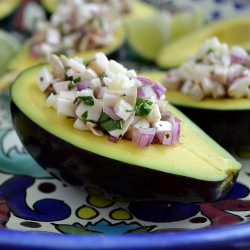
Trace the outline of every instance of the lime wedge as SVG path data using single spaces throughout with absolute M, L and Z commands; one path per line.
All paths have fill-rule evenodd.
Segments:
M 128 37 L 128 41 L 132 49 L 140 56 L 145 59 L 150 60 L 155 60 L 162 47 L 168 43 L 193 30 L 197 29 L 202 26 L 204 20 L 203 15 L 201 11 L 196 11 L 192 12 L 182 12 L 174 15 L 170 15 L 166 13 L 156 13 L 146 18 L 139 18 L 127 23 Z

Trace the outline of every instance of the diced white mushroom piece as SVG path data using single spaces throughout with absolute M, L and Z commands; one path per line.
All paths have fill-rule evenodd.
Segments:
M 60 91 L 58 95 L 61 99 L 62 98 L 75 102 L 74 101 L 76 97 L 78 92 L 76 91 Z
M 75 96 L 93 96 L 93 89 L 88 88 L 80 91 L 77 91 L 77 95 Z
M 248 54 L 245 49 L 244 49 L 240 47 L 236 46 L 232 48 L 231 53 L 231 62 L 234 63 L 244 64 L 245 63 L 248 56 Z
M 158 104 L 153 104 L 151 112 L 148 114 L 147 118 L 150 123 L 154 123 L 160 121 L 161 119 L 161 115 Z
M 221 84 L 226 84 L 228 75 L 228 67 L 223 66 L 219 65 L 218 65 L 214 67 L 213 75 L 213 79 L 218 82 L 223 83 Z
M 52 81 L 52 76 L 48 70 L 48 69 L 44 67 L 39 73 L 38 80 L 38 85 L 41 91 L 43 92 L 51 85 Z
M 127 70 L 123 65 L 113 60 L 110 60 L 108 64 L 108 69 L 106 71 L 107 76 L 112 77 L 117 74 L 119 73 L 120 74 L 124 74 L 122 75 L 126 74 Z
M 95 57 L 95 60 L 91 61 L 89 65 L 90 68 L 94 70 L 97 74 L 98 75 L 100 75 L 104 73 L 108 67 L 109 61 L 105 54 L 103 53 L 97 53 Z
M 228 95 L 235 98 L 248 97 L 250 96 L 250 77 L 242 77 L 244 78 L 240 78 L 234 81 L 232 85 L 229 87 L 228 91 Z
M 51 65 L 52 69 L 52 73 L 54 77 L 58 79 L 63 80 L 65 76 L 65 70 L 64 65 L 60 59 L 57 55 L 54 54 L 50 56 L 49 61 Z
M 104 80 L 105 85 L 109 87 L 110 89 L 115 90 L 119 90 L 128 88 L 133 87 L 132 82 L 130 82 L 130 79 L 125 75 L 121 73 L 117 73 L 112 75 L 107 76 L 109 77 L 104 77 L 103 82 Z
M 136 129 L 150 128 L 150 125 L 147 119 L 144 118 L 138 121 L 138 122 L 133 125 L 133 127 L 138 128 Z
M 137 87 L 138 88 L 142 86 L 142 82 L 139 80 L 135 78 L 131 78 L 133 79 L 130 79 L 131 85 Z
M 191 95 L 193 99 L 198 100 L 202 100 L 204 98 L 204 94 L 200 86 L 201 85 L 195 84 L 190 90 L 190 95 Z
M 56 104 L 57 110 L 57 114 L 66 116 L 75 117 L 75 106 L 72 101 L 62 98 L 58 97 L 57 100 L 57 106 Z
M 193 82 L 190 80 L 186 80 L 183 84 L 180 90 L 183 94 L 189 94 L 190 93 L 191 89 L 193 86 Z
M 79 61 L 75 58 L 70 58 L 68 61 L 68 66 L 72 68 L 73 70 L 82 74 L 85 72 L 86 68 L 84 64 L 80 61 Z
M 101 87 L 101 80 L 99 78 L 95 78 L 91 80 L 90 83 L 91 87 L 94 89 L 99 88 L 97 87 Z
M 54 28 L 50 28 L 47 30 L 46 41 L 50 44 L 56 45 L 60 43 L 61 37 L 59 30 L 58 30 Z
M 156 129 L 156 135 L 155 135 L 157 139 L 160 144 L 171 145 L 172 143 L 172 132 L 173 128 L 172 124 L 168 121 L 159 121 L 155 123 L 154 126 Z
M 131 70 L 127 70 L 126 74 L 129 78 L 133 78 L 137 77 L 136 71 L 132 69 Z M 137 79 L 137 81 L 138 81 L 138 80 Z M 140 81 L 139 80 L 139 82 L 140 82 Z
M 181 84 L 182 80 L 180 75 L 179 74 L 179 70 L 175 69 L 174 70 L 170 70 L 165 77 L 163 81 L 163 85 L 169 89 L 170 90 L 178 90 Z
M 209 78 L 204 78 L 201 82 L 201 86 L 203 91 L 206 96 L 210 95 L 212 92 L 214 86 L 214 82 Z
M 122 90 L 121 97 L 122 98 L 132 106 L 134 107 L 136 103 L 137 95 L 137 87 L 133 87 L 129 88 Z
M 216 83 L 212 91 L 212 94 L 213 98 L 220 98 L 224 96 L 225 96 L 226 92 L 224 86 L 218 83 Z
M 85 122 L 78 118 L 77 118 L 74 123 L 73 126 L 75 129 L 86 131 L 87 130 L 91 130 L 89 128 L 85 123 Z
M 122 99 L 119 99 L 118 102 L 117 101 L 114 107 L 114 110 L 117 116 L 119 116 L 122 120 L 126 121 L 129 117 L 133 109 L 133 106 L 132 106 L 128 103 Z
M 87 111 L 87 115 L 86 120 L 88 120 L 96 122 L 98 121 L 102 112 L 102 101 L 97 99 L 95 99 L 94 102 L 95 102 L 93 106 L 90 106 L 86 105 L 83 103 L 78 104 L 77 108 L 76 108 L 75 112 L 78 118 L 82 119 L 82 117 Z
M 46 100 L 46 106 L 51 107 L 53 107 L 56 111 L 57 109 L 57 100 L 58 96 L 53 94 L 54 93 L 51 93 Z
M 67 91 L 68 89 L 68 87 L 70 83 L 70 81 L 64 81 L 60 82 L 57 82 L 53 83 L 53 87 L 56 93 L 59 93 L 61 91 Z
M 168 101 L 165 100 L 167 99 L 163 100 L 159 100 L 158 103 L 159 109 L 161 114 L 164 114 L 168 112 L 167 105 L 168 105 Z
M 118 101 L 119 100 L 119 96 L 115 94 L 108 90 L 107 89 L 104 93 L 103 98 L 103 112 L 104 112 L 114 120 L 120 120 L 120 117 L 116 115 L 115 110 L 114 112 L 114 107 Z
M 107 88 L 105 87 L 103 87 L 99 86 L 101 87 L 96 87 L 94 93 L 95 93 L 95 97 L 98 99 L 103 99 L 104 94 L 107 90 Z
M 122 123 L 122 136 L 128 131 L 130 127 L 132 122 L 133 122 L 135 116 L 135 112 L 132 112 L 127 120 Z M 132 134 L 131 135 L 132 137 Z
M 97 76 L 97 75 L 95 71 L 90 68 L 88 68 L 84 71 L 85 72 L 81 74 L 81 79 L 82 81 L 94 79 L 95 78 L 96 80 Z

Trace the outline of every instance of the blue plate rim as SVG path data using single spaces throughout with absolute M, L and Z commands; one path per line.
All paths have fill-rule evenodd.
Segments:
M 237 249 L 250 249 L 250 222 L 244 223 L 212 228 L 200 229 L 181 232 L 173 232 L 151 233 L 128 235 L 93 235 L 89 236 L 83 235 L 65 235 L 48 233 L 32 232 L 28 232 L 6 229 L 2 229 L 0 235 L 0 248 L 5 247 L 11 247 L 11 249 L 33 249 L 54 250 L 58 249 L 63 250 L 96 249 L 100 250 L 131 249 L 183 249 L 191 246 L 191 249 L 210 249 L 214 247 L 222 247 L 226 249 L 230 249 L 233 247 L 237 247 Z

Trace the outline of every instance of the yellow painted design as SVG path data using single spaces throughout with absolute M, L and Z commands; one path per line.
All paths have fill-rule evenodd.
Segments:
M 93 219 L 98 216 L 98 213 L 94 208 L 86 206 L 82 206 L 84 207 L 79 208 L 77 212 L 77 216 L 81 219 Z
M 110 215 L 111 218 L 115 220 L 128 220 L 132 219 L 132 216 L 127 210 L 120 208 L 117 209 L 112 211 Z
M 98 208 L 105 208 L 110 206 L 115 202 L 107 198 L 100 196 L 89 196 L 88 200 L 89 204 Z

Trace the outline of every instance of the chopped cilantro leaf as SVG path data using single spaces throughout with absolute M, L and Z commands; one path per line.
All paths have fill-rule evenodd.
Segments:
M 93 106 L 94 104 L 94 100 L 92 96 L 79 96 L 75 98 L 74 102 L 75 103 L 73 104 L 82 102 L 86 105 L 89 106 Z
M 139 98 L 138 98 L 136 102 L 135 110 L 135 114 L 136 116 L 140 116 L 142 117 L 146 116 L 151 112 L 153 103 L 152 101 Z
M 110 131 L 112 131 L 118 129 L 122 129 L 122 126 L 121 121 L 117 121 L 110 119 L 100 124 L 101 127 L 105 130 L 109 132 Z
M 84 121 L 86 121 L 88 116 L 88 111 L 86 111 L 82 114 L 81 119 Z
M 98 122 L 101 123 L 108 121 L 110 119 L 111 119 L 106 113 L 102 112 Z

